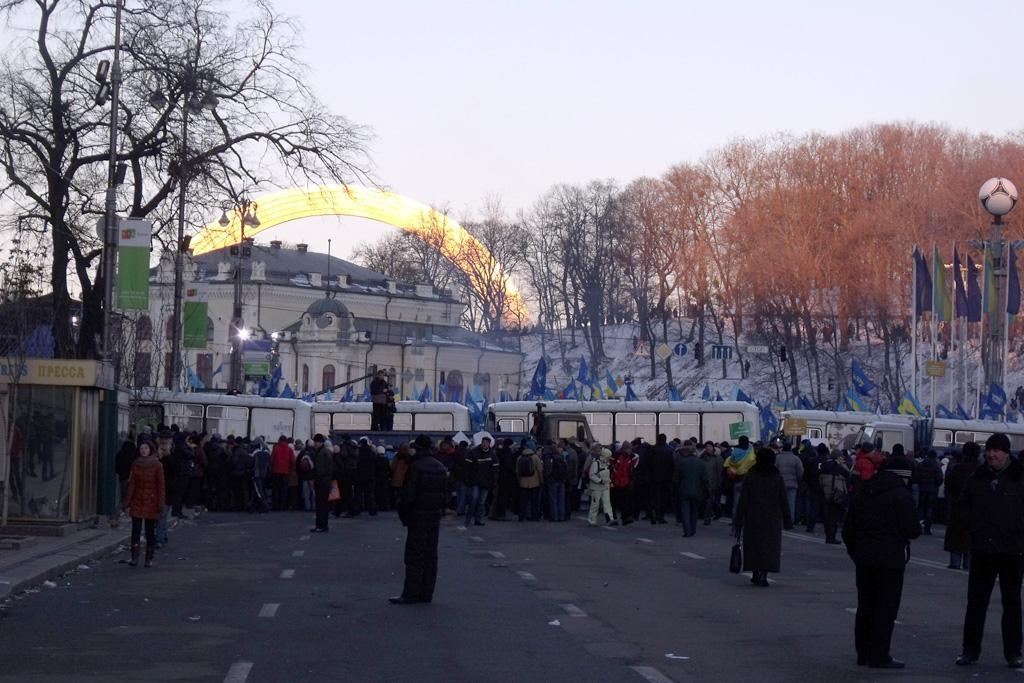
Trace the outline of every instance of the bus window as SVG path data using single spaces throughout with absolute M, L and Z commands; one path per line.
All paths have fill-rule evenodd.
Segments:
M 822 439 L 822 432 L 821 428 L 817 427 L 808 427 L 807 432 L 807 438 L 812 439 Z
M 248 436 L 248 407 L 209 405 L 206 410 L 207 420 L 207 431 L 220 434 L 225 437 L 230 435 L 241 436 Z
M 685 440 L 691 437 L 698 437 L 700 432 L 699 423 L 699 414 L 695 413 L 660 413 L 658 417 L 659 424 L 658 429 L 659 433 L 664 433 L 669 441 L 678 438 L 681 440 Z
M 447 413 L 414 413 L 413 416 L 414 431 L 450 431 L 454 429 L 453 416 Z
M 318 433 L 323 435 L 327 435 L 331 427 L 331 414 L 327 413 L 314 413 L 314 433 Z
M 521 418 L 499 418 L 497 422 L 498 430 L 500 432 L 509 432 L 518 433 L 525 432 L 525 420 Z
M 395 413 L 393 421 L 393 431 L 412 431 L 413 417 L 411 413 Z
M 556 438 L 562 439 L 575 440 L 585 438 L 586 431 L 580 421 L 573 419 L 558 419 Z
M 1010 441 L 1012 450 L 1017 451 L 1024 450 L 1024 435 L 1008 434 Z
M 654 413 L 643 413 L 621 412 L 615 414 L 615 436 L 618 441 L 631 441 L 639 436 L 649 443 L 654 443 L 656 435 L 656 417 Z
M 164 416 L 165 424 L 169 426 L 176 423 L 182 431 L 189 432 L 199 432 L 203 431 L 203 406 L 198 404 L 190 404 L 168 403 L 164 405 Z M 207 430 L 212 433 L 215 430 Z
M 610 445 L 614 442 L 612 426 L 612 414 L 607 412 L 582 414 L 589 424 L 594 438 L 597 442 L 606 445 Z
M 736 412 L 726 412 L 718 413 L 706 412 L 701 414 L 702 422 L 702 431 L 701 440 L 704 442 L 710 440 L 716 443 L 727 442 L 731 442 L 729 425 L 735 423 L 744 421 L 743 414 Z
M 332 429 L 336 431 L 346 431 L 369 430 L 371 425 L 371 414 L 367 413 L 351 413 L 346 412 L 331 414 L 332 422 Z
M 252 436 L 264 436 L 268 442 L 273 443 L 282 435 L 291 438 L 293 434 L 294 424 L 294 413 L 288 409 L 252 408 L 252 416 L 250 429 Z
M 941 429 L 936 429 L 933 433 L 933 437 L 932 446 L 936 448 L 947 448 L 951 446 L 953 442 L 953 433 L 951 430 Z
M 970 431 L 958 430 L 954 436 L 954 443 L 962 445 L 975 440 L 974 432 Z

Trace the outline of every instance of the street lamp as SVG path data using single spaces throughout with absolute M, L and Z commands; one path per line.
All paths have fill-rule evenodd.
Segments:
M 234 290 L 232 319 L 229 331 L 229 340 L 231 344 L 231 360 L 228 392 L 241 393 L 244 387 L 241 352 L 242 342 L 250 335 L 244 324 L 242 306 L 242 258 L 251 256 L 251 246 L 246 242 L 245 233 L 246 226 L 257 228 L 261 225 L 257 213 L 258 203 L 243 196 L 233 208 L 228 205 L 222 206 L 222 215 L 217 223 L 226 229 L 233 221 L 228 214 L 229 210 L 239 217 L 239 243 L 231 249 L 236 257 L 236 264 L 234 270 Z
M 184 236 L 186 197 L 189 164 L 187 144 L 188 126 L 190 114 L 199 115 L 203 110 L 213 111 L 220 102 L 212 90 L 215 78 L 208 72 L 198 70 L 189 64 L 175 89 L 181 93 L 181 146 L 178 167 L 179 178 L 178 219 L 175 258 L 172 330 L 171 370 L 168 388 L 174 390 L 180 381 L 182 370 L 181 348 L 184 253 L 188 248 L 188 242 Z M 161 110 L 173 104 L 159 86 L 149 94 L 148 103 L 156 109 Z
M 996 177 L 986 181 L 979 190 L 979 200 L 986 211 L 992 215 L 991 233 L 988 245 L 993 267 L 994 297 L 997 311 L 995 315 L 991 316 L 988 343 L 988 354 L 985 366 L 985 386 L 989 387 L 994 383 L 1004 384 L 1004 366 L 1006 319 L 1005 321 L 1006 307 L 1000 293 L 1005 288 L 1002 281 L 1007 275 L 1003 254 L 1005 247 L 1003 232 L 1003 217 L 1013 209 L 1018 199 L 1018 193 L 1015 185 L 1006 178 Z M 979 398 L 982 390 L 979 386 Z

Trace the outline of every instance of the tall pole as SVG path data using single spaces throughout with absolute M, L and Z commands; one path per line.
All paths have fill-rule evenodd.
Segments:
M 179 389 L 182 367 L 181 349 L 182 335 L 182 313 L 184 257 L 183 250 L 186 204 L 187 176 L 187 132 L 189 113 L 189 103 L 182 101 L 181 152 L 179 163 L 179 184 L 177 238 L 175 254 L 174 291 L 173 296 L 171 370 L 168 389 L 175 390 Z
M 992 261 L 993 273 L 993 286 L 994 312 L 990 317 L 988 359 L 985 386 L 990 387 L 994 382 L 1003 385 L 1003 328 L 1005 324 L 1005 302 L 1002 295 L 1004 287 L 1002 280 L 1006 275 L 1003 254 L 1004 249 L 1002 216 L 997 215 L 993 217 L 990 241 L 990 257 Z
M 911 302 L 912 329 L 911 350 L 912 380 L 912 392 L 915 399 L 919 396 L 918 365 L 918 352 L 917 348 L 918 338 L 918 297 L 917 284 L 918 276 L 917 271 L 919 266 L 917 254 L 917 248 L 915 245 L 913 259 L 912 295 Z
M 232 349 L 231 364 L 231 382 L 230 391 L 237 393 L 242 392 L 244 382 L 241 352 L 241 333 L 244 325 L 242 317 L 242 253 L 244 248 L 245 236 L 244 228 L 248 213 L 248 202 L 243 200 L 239 209 L 240 219 L 239 227 L 240 237 L 238 244 L 235 268 L 233 306 L 231 332 L 231 345 Z
M 121 16 L 123 0 L 115 0 L 115 22 L 114 53 L 111 71 L 111 119 L 109 137 L 108 183 L 105 198 L 105 208 L 102 267 L 104 284 L 101 352 L 101 360 L 110 361 L 113 356 L 111 345 L 114 278 L 116 259 L 118 220 L 116 212 L 117 160 L 119 105 L 119 94 L 122 77 L 120 62 Z

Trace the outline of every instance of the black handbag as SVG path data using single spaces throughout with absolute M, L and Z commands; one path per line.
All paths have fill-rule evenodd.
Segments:
M 738 541 L 732 547 L 729 565 L 729 571 L 734 574 L 738 574 L 741 572 L 743 563 L 742 558 L 742 550 L 741 545 Z

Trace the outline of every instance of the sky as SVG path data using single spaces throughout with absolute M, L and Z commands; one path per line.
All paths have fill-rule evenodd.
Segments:
M 487 198 L 500 198 L 508 213 L 527 208 L 552 185 L 610 177 L 624 183 L 645 175 L 658 176 L 676 163 L 694 161 L 731 139 L 775 134 L 839 131 L 872 123 L 895 121 L 939 122 L 958 129 L 999 134 L 1022 128 L 1019 65 L 1008 61 L 1015 38 L 997 18 L 999 7 L 967 2 L 744 2 L 549 0 L 540 2 L 452 1 L 395 1 L 323 3 L 319 0 L 278 0 L 277 8 L 303 24 L 309 81 L 331 109 L 373 129 L 372 154 L 376 181 L 416 200 L 449 208 L 457 218 L 477 213 Z M 315 246 L 332 233 L 336 251 L 385 231 L 370 224 L 333 219 L 318 226 L 314 220 L 296 228 Z

